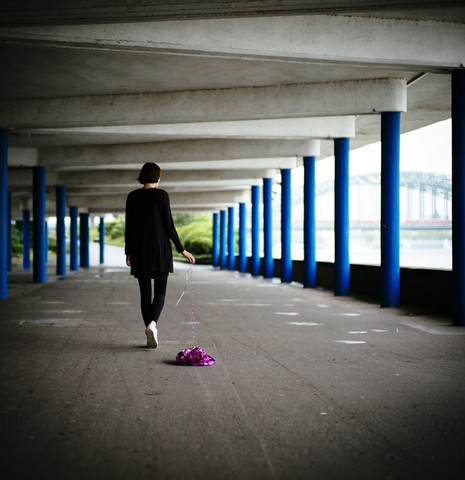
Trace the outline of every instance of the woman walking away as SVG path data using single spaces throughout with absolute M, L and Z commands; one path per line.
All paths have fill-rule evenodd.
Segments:
M 176 230 L 172 217 L 169 197 L 167 192 L 158 188 L 162 170 L 154 163 L 145 163 L 141 169 L 138 180 L 144 187 L 133 191 L 128 194 L 126 205 L 125 246 L 126 263 L 131 269 L 131 273 L 138 281 L 140 290 L 141 308 L 142 315 L 146 328 L 147 346 L 155 349 L 158 345 L 157 322 L 163 309 L 169 272 L 173 272 L 173 260 L 170 240 L 173 242 L 178 252 L 188 259 L 190 263 L 196 263 L 193 255 L 184 249 Z M 154 294 L 152 299 L 152 279 L 154 283 Z

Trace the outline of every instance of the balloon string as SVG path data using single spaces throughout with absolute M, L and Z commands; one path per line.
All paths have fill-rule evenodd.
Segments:
M 193 269 L 191 264 L 187 270 L 186 273 L 186 277 L 184 289 L 179 298 L 176 304 L 177 307 L 179 304 L 184 294 L 186 293 L 189 281 L 189 271 L 190 273 L 191 296 L 191 314 L 192 322 L 193 344 L 193 348 L 195 348 L 195 332 L 194 309 L 194 291 L 192 279 L 192 273 Z

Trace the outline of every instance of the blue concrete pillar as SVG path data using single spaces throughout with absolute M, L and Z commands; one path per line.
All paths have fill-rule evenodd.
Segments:
M 7 197 L 7 271 L 10 272 L 12 271 L 12 196 L 11 192 L 8 192 Z
M 89 268 L 89 213 L 79 213 L 80 221 L 80 268 Z
M 56 274 L 59 276 L 66 276 L 66 243 L 65 222 L 66 200 L 66 186 L 56 186 L 56 236 L 57 248 L 56 255 L 57 253 Z
M 246 203 L 240 203 L 239 206 L 239 269 L 238 267 L 240 273 L 245 273 L 247 270 L 246 242 Z
M 46 247 L 45 216 L 46 171 L 45 167 L 37 166 L 33 170 L 33 281 L 36 283 L 44 283 L 46 280 Z
M 251 230 L 252 260 L 252 276 L 260 276 L 260 267 L 259 244 L 259 212 L 260 190 L 260 186 L 252 186 L 251 192 L 252 202 L 252 221 Z
M 263 224 L 264 246 L 264 256 L 263 263 L 264 261 L 263 274 L 264 278 L 272 278 L 274 271 L 274 262 L 272 248 L 273 244 L 272 231 L 272 178 L 263 178 Z
M 7 299 L 7 221 L 7 207 L 8 199 L 7 195 L 8 183 L 8 136 L 6 128 L 0 128 L 0 299 Z
M 338 138 L 334 140 L 335 156 L 335 186 L 334 190 L 335 214 L 335 223 L 334 227 L 335 231 L 335 286 L 334 291 L 336 296 L 343 296 L 348 295 L 350 287 L 349 239 L 349 138 Z
M 99 262 L 100 264 L 104 264 L 105 256 L 104 257 L 105 249 L 105 222 L 103 217 L 100 217 L 100 233 L 99 258 Z
M 212 263 L 214 267 L 218 267 L 219 263 L 219 214 L 217 213 L 213 213 L 213 230 L 212 235 L 213 233 L 212 244 Z
M 29 270 L 31 266 L 30 257 L 30 211 L 26 209 L 22 211 L 22 215 L 23 225 L 22 229 L 23 245 L 23 270 Z
M 228 270 L 235 270 L 235 239 L 234 218 L 234 207 L 228 207 Z
M 71 206 L 69 210 L 70 220 L 70 271 L 78 271 L 78 207 Z
M 46 264 L 48 263 L 49 259 L 49 240 L 48 227 L 48 223 L 49 222 L 45 221 L 44 230 L 44 260 Z
M 400 112 L 383 112 L 381 116 L 381 307 L 398 307 L 400 300 L 400 275 L 399 252 L 400 212 L 399 202 L 400 198 Z
M 452 72 L 452 242 L 454 303 L 453 320 L 453 326 L 465 326 L 465 71 L 461 70 Z
M 281 281 L 284 283 L 290 283 L 292 280 L 292 268 L 291 247 L 292 243 L 291 222 L 292 203 L 291 188 L 291 169 L 281 169 Z
M 226 269 L 227 265 L 226 246 L 226 211 L 221 209 L 220 214 L 220 269 Z
M 304 157 L 304 246 L 304 261 L 303 284 L 304 288 L 314 288 L 316 285 L 316 256 L 315 258 L 316 242 L 315 197 L 315 163 L 316 159 L 314 156 Z

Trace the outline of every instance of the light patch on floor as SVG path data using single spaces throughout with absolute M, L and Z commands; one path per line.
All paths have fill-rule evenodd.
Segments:
M 277 315 L 294 316 L 296 316 L 301 315 L 297 312 L 273 312 Z
M 121 268 L 104 268 L 104 273 L 119 273 L 128 271 L 129 273 L 129 268 L 123 267 L 119 267 Z
M 53 318 L 51 319 L 45 319 L 27 320 L 19 322 L 21 326 L 26 323 L 31 324 L 42 326 L 47 326 L 68 327 L 73 327 L 85 325 L 97 325 L 92 322 L 88 321 L 84 319 L 72 318 Z
M 306 326 L 318 326 L 323 325 L 322 323 L 308 322 L 288 322 L 289 325 Z
M 401 322 L 401 324 L 412 328 L 418 329 L 427 333 L 435 335 L 465 335 L 465 330 L 459 327 L 455 327 L 451 325 L 429 325 L 417 323 L 409 322 Z
M 366 331 L 350 331 L 347 333 L 352 334 L 365 334 L 368 332 Z
M 320 308 L 327 308 L 330 306 L 323 304 L 317 304 L 316 306 Z
M 355 340 L 336 340 L 336 343 L 349 344 L 362 344 L 366 343 L 365 341 Z
M 388 332 L 388 330 L 376 329 L 372 329 L 371 331 L 379 333 L 383 333 Z
M 271 304 L 255 303 L 236 303 L 233 305 L 238 306 L 259 306 L 257 307 L 271 306 Z
M 42 313 L 51 313 L 64 314 L 83 313 L 85 312 L 81 310 L 42 310 Z
M 359 316 L 362 314 L 356 313 L 339 313 L 336 315 L 341 316 L 345 316 L 352 317 Z

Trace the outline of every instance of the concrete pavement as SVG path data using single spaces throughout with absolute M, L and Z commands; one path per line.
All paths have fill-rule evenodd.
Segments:
M 465 329 L 450 327 L 450 319 L 395 309 L 380 309 L 378 305 L 335 296 L 329 290 L 309 290 L 200 266 L 194 268 L 196 342 L 218 361 L 213 367 L 180 367 L 175 364 L 176 353 L 192 344 L 190 292 L 186 293 L 178 308 L 174 306 L 185 285 L 185 265 L 178 265 L 169 282 L 166 305 L 159 324 L 160 347 L 155 350 L 146 349 L 143 324 L 139 316 L 137 283 L 123 267 L 92 267 L 55 280 L 51 273 L 49 284 L 30 284 L 31 274 L 16 272 L 9 276 L 9 299 L 0 303 L 0 339 L 2 455 L 1 478 L 136 479 L 166 480 L 183 478 L 222 479 L 413 479 L 462 478 L 465 441 Z

